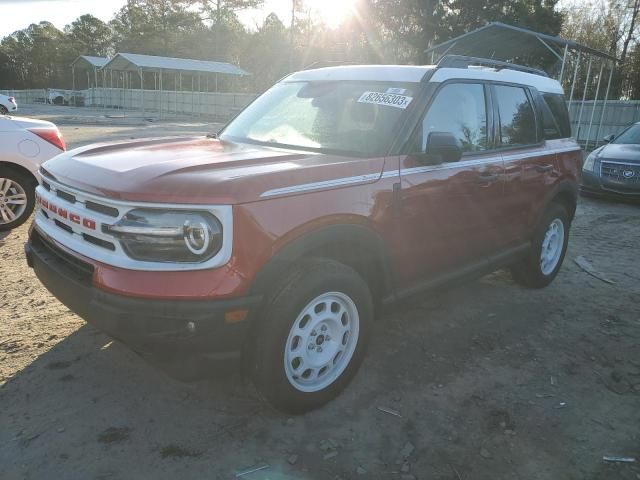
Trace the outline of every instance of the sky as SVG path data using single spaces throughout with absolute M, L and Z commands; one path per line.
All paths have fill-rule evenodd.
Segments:
M 110 20 L 117 11 L 125 4 L 127 0 L 0 0 L 0 9 L 2 21 L 0 25 L 0 38 L 19 30 L 27 27 L 31 24 L 46 20 L 51 22 L 59 29 L 70 23 L 82 14 L 89 13 L 105 21 Z M 261 9 L 240 12 L 241 19 L 248 27 L 253 28 L 257 25 L 261 25 L 265 17 L 271 12 L 275 12 L 286 24 L 290 22 L 290 12 L 291 0 L 265 0 L 264 5 Z M 333 4 L 333 6 L 349 3 L 342 0 L 316 0 L 320 5 Z

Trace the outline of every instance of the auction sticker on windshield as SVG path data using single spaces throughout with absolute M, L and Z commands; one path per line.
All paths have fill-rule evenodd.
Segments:
M 402 95 L 367 91 L 362 94 L 357 103 L 366 103 L 389 106 L 397 108 L 406 109 L 413 99 L 413 97 Z

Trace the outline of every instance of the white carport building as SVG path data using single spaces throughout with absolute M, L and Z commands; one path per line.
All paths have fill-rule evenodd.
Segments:
M 87 103 L 96 106 L 158 112 L 162 115 L 167 112 L 226 117 L 232 115 L 252 100 L 256 95 L 235 93 L 239 88 L 239 80 L 252 74 L 230 63 L 126 53 L 119 53 L 106 61 L 95 73 L 95 85 L 101 82 L 102 88 L 92 88 L 89 92 Z M 82 56 L 73 63 L 81 61 Z
M 76 74 L 77 71 L 82 71 L 86 72 L 86 89 L 92 88 L 92 80 L 93 82 L 93 87 L 98 87 L 98 72 L 108 61 L 108 57 L 102 57 L 83 55 L 75 59 L 71 65 L 72 69 L 72 76 L 73 90 L 79 89 L 83 87 L 82 82 L 77 79 Z

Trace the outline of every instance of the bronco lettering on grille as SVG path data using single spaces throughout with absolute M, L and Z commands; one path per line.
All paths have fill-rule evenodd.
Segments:
M 76 224 L 81 225 L 86 228 L 92 230 L 96 230 L 96 221 L 92 219 L 83 217 L 77 214 L 68 212 L 68 211 L 42 198 L 38 195 L 36 198 L 37 203 L 44 209 L 53 214 L 61 218 L 66 219 Z

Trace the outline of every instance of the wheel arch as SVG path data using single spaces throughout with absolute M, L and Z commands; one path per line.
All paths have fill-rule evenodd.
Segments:
M 567 180 L 560 183 L 554 190 L 550 196 L 548 203 L 559 203 L 566 207 L 571 221 L 573 220 L 577 207 L 579 187 L 576 183 Z
M 17 163 L 4 161 L 0 161 L 0 176 L 4 170 L 11 170 L 17 172 L 30 178 L 35 182 L 35 184 L 39 183 L 37 178 L 32 171 L 25 167 Z
M 392 277 L 388 250 L 385 242 L 377 232 L 368 226 L 357 224 L 335 224 L 317 228 L 298 237 L 283 245 L 261 269 L 256 276 L 251 289 L 253 293 L 265 293 L 274 282 L 297 262 L 303 259 L 316 257 L 333 259 L 354 269 L 367 282 L 374 298 L 379 298 L 392 291 L 393 287 Z

